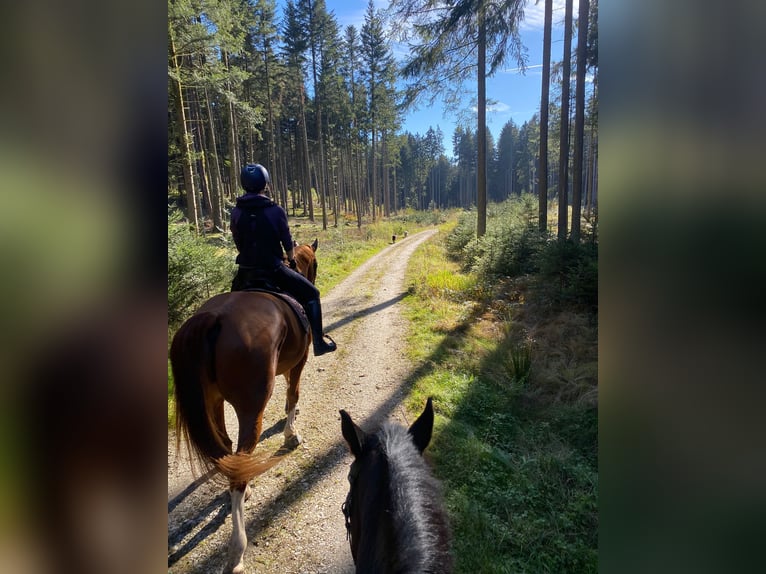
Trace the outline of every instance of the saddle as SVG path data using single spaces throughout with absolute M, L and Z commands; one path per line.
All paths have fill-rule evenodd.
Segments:
M 283 289 L 281 289 L 272 283 L 269 274 L 264 272 L 259 269 L 245 268 L 240 267 L 240 270 L 232 282 L 231 287 L 231 291 L 257 291 L 277 296 L 290 306 L 301 325 L 304 331 L 308 332 L 310 328 L 309 321 L 305 310 L 298 300 Z
M 257 292 L 262 292 L 277 296 L 289 305 L 295 314 L 301 324 L 304 331 L 308 332 L 310 327 L 308 319 L 304 309 L 300 303 L 288 293 L 270 284 L 266 283 L 265 287 L 257 286 L 249 286 L 242 291 Z

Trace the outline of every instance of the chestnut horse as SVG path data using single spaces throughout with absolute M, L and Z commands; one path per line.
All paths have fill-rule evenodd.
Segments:
M 252 455 L 261 434 L 264 411 L 273 391 L 277 375 L 283 374 L 287 382 L 285 446 L 294 447 L 302 441 L 294 426 L 302 371 L 308 358 L 311 336 L 289 304 L 279 296 L 261 291 L 237 291 L 213 296 L 179 328 L 172 341 L 170 357 L 175 385 L 176 425 L 178 440 L 184 435 L 190 451 L 205 469 L 216 469 L 229 480 L 233 529 L 229 547 L 227 572 L 244 572 L 243 557 L 247 542 L 244 524 L 244 501 L 249 492 L 248 482 L 278 462 L 278 458 L 259 463 Z M 313 283 L 316 276 L 316 241 L 311 245 L 301 245 L 294 248 L 298 271 Z M 226 430 L 224 416 L 224 400 L 233 405 L 239 424 L 239 434 L 236 452 Z
M 379 574 L 435 572 L 446 574 L 451 573 L 453 565 L 450 550 L 451 535 L 439 485 L 421 455 L 431 439 L 434 416 L 432 402 L 430 397 L 423 412 L 409 429 L 387 422 L 376 433 L 367 433 L 357 426 L 346 411 L 340 410 L 342 434 L 355 458 L 349 472 L 350 491 L 342 508 L 346 521 L 347 533 L 357 573 L 372 573 Z

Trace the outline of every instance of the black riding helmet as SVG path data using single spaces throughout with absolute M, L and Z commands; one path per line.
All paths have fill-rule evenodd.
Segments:
M 240 179 L 242 187 L 249 192 L 261 192 L 270 181 L 269 174 L 265 167 L 259 164 L 247 164 L 241 169 Z

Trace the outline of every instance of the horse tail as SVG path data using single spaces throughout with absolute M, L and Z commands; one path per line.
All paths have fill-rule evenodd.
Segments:
M 225 429 L 219 428 L 207 405 L 204 384 L 206 380 L 211 382 L 215 380 L 215 345 L 221 330 L 221 318 L 212 313 L 200 313 L 187 320 L 177 332 L 171 345 L 170 354 L 175 390 L 177 445 L 179 449 L 181 437 L 185 439 L 191 454 L 206 471 L 214 468 L 233 482 L 246 482 L 263 473 L 281 461 L 288 452 L 279 451 L 266 460 L 259 460 L 249 454 L 232 452 L 220 438 L 225 435 Z
M 221 327 L 220 317 L 211 313 L 199 313 L 186 321 L 177 332 L 171 344 L 170 355 L 175 390 L 177 446 L 179 449 L 181 437 L 185 438 L 191 455 L 207 470 L 214 466 L 218 467 L 216 461 L 231 453 L 231 449 L 224 444 L 222 439 L 225 429 L 219 429 L 207 405 L 205 393 L 205 381 L 215 381 L 214 349 Z
M 238 483 L 247 483 L 252 479 L 262 474 L 280 462 L 288 453 L 287 448 L 282 448 L 276 453 L 264 460 L 256 458 L 251 454 L 241 453 L 229 454 L 214 462 L 219 471 L 233 482 Z

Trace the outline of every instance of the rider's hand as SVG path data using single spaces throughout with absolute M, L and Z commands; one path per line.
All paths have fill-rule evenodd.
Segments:
M 289 260 L 289 266 L 292 270 L 296 270 L 297 268 L 297 263 L 295 259 L 294 258 Z

